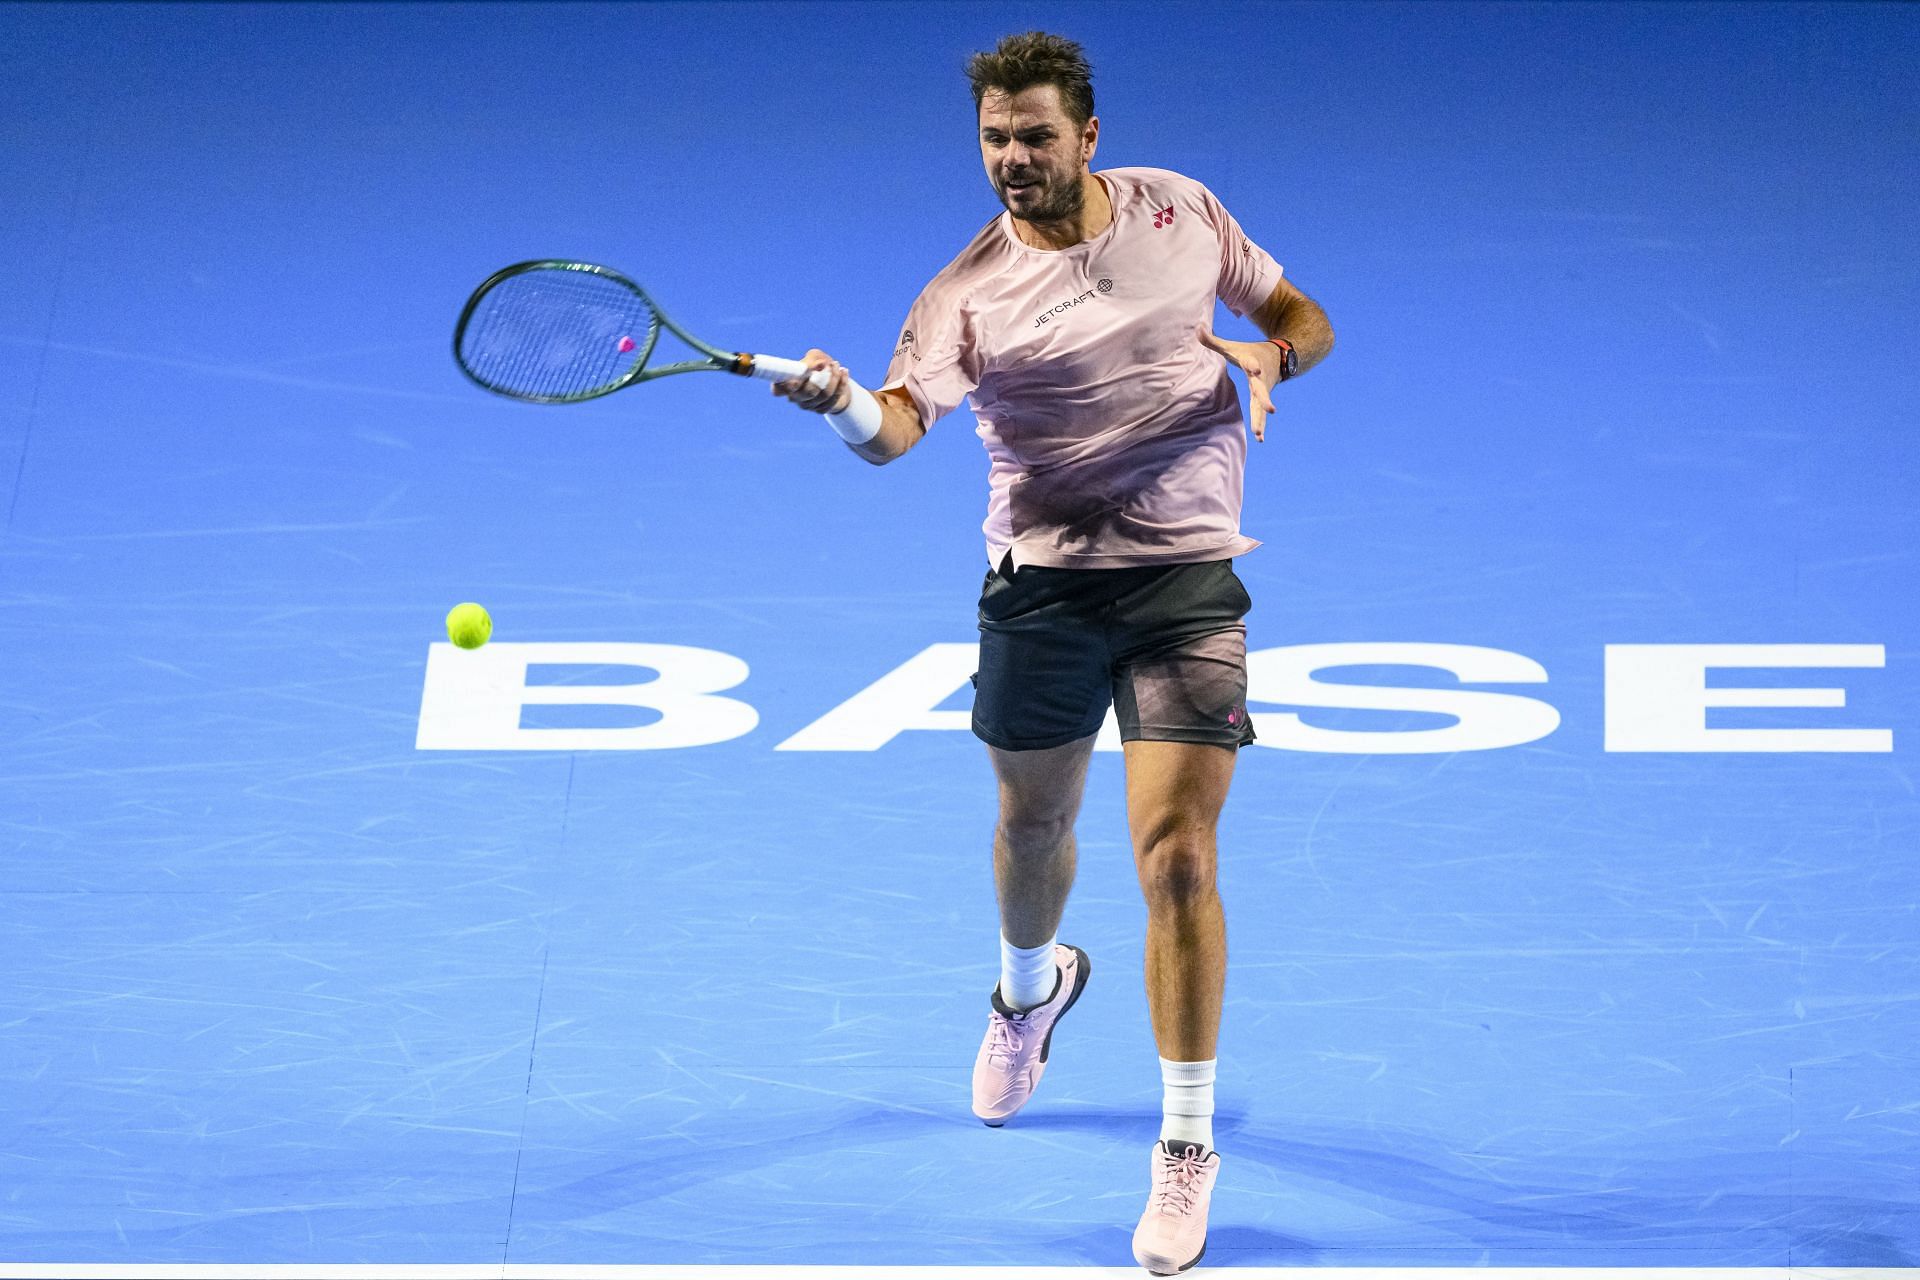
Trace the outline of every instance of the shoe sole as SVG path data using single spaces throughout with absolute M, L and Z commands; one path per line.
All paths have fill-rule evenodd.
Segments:
M 1075 984 L 1069 995 L 1066 1003 L 1055 1017 L 1043 1042 L 1039 1062 L 1044 1065 L 1048 1062 L 1052 1036 L 1059 1023 L 1080 997 L 1090 976 L 1091 968 L 1090 958 L 1080 948 L 1067 944 L 1077 957 Z M 1003 1127 L 1007 1120 L 1018 1114 L 1018 1110 L 997 1120 L 981 1120 L 988 1127 Z
M 1147 1267 L 1149 1274 L 1160 1276 L 1167 1276 L 1181 1274 L 1191 1269 L 1205 1257 L 1206 1247 L 1204 1240 L 1199 1254 L 1192 1259 L 1178 1267 L 1173 1271 L 1157 1271 Z

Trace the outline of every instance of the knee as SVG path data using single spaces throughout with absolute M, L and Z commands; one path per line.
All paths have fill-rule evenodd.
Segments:
M 999 838 L 1014 856 L 1050 854 L 1060 849 L 1073 835 L 1074 816 L 1019 814 L 1002 812 L 999 823 Z
M 1138 852 L 1140 882 L 1150 909 L 1182 910 L 1205 903 L 1217 896 L 1216 857 L 1211 840 L 1198 833 L 1185 833 L 1166 836 Z

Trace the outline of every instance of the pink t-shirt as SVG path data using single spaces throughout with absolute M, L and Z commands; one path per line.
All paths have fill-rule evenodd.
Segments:
M 1113 222 L 1095 238 L 1059 251 L 1036 250 L 1016 238 L 1009 213 L 995 218 L 927 285 L 908 314 L 884 387 L 906 389 L 927 427 L 967 400 L 990 460 L 986 541 L 991 564 L 1011 550 L 1016 564 L 1109 569 L 1236 557 L 1260 544 L 1239 533 L 1247 437 L 1238 392 L 1225 358 L 1200 345 L 1195 326 L 1211 321 L 1216 296 L 1239 316 L 1264 304 L 1282 274 L 1281 265 L 1251 241 L 1206 186 L 1182 175 L 1154 168 L 1121 168 L 1099 172 L 1113 203 Z

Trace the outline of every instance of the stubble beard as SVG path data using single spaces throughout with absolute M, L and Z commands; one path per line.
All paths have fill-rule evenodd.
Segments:
M 1077 172 L 1069 176 L 1047 196 L 1024 213 L 1014 209 L 1008 198 L 1006 187 L 1002 184 L 1000 197 L 1009 214 L 1016 219 L 1033 223 L 1057 223 L 1074 217 L 1081 213 L 1085 204 L 1085 193 Z M 1048 175 L 1049 184 L 1054 180 Z

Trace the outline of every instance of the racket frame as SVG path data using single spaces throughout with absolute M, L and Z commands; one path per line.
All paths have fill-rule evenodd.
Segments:
M 453 339 L 455 361 L 465 376 L 485 390 L 528 403 L 559 404 L 576 403 L 601 397 L 643 382 L 682 373 L 716 371 L 766 379 L 793 376 L 789 371 L 757 366 L 754 353 L 726 351 L 700 340 L 677 324 L 638 283 L 610 267 L 570 260 L 540 259 L 513 264 L 492 274 L 475 290 L 460 313 Z M 594 274 L 629 289 L 643 301 L 654 319 L 643 341 L 637 343 L 632 370 L 621 378 L 588 391 L 560 396 L 531 394 L 491 384 L 474 373 L 460 354 L 468 323 L 481 301 L 490 291 L 508 279 L 540 270 L 564 270 Z M 663 327 L 705 357 L 653 368 L 646 366 Z M 793 363 L 762 357 L 764 365 Z

